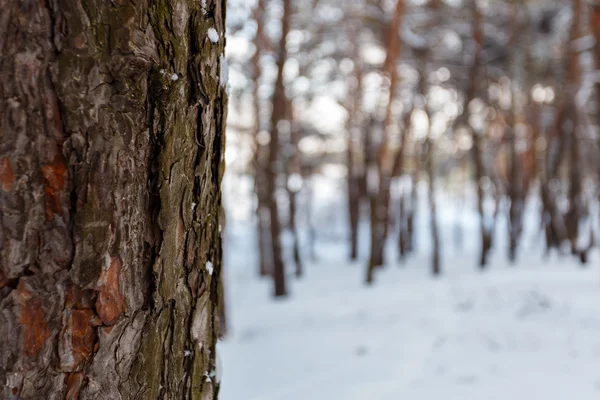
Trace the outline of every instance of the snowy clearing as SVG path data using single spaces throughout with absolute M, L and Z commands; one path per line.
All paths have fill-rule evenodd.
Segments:
M 522 263 L 514 268 L 493 263 L 484 275 L 473 268 L 473 258 L 446 259 L 447 270 L 441 279 L 433 280 L 428 273 L 428 258 L 414 259 L 404 266 L 389 266 L 380 272 L 373 287 L 364 287 L 364 264 L 346 265 L 342 261 L 344 246 L 340 245 L 320 254 L 320 262 L 308 266 L 306 277 L 298 281 L 291 279 L 292 293 L 288 300 L 272 301 L 270 280 L 258 281 L 251 270 L 231 272 L 229 282 L 229 308 L 232 331 L 220 348 L 224 366 L 222 394 L 224 400 L 377 399 L 528 399 L 600 399 L 600 289 L 598 268 L 580 269 L 569 260 L 567 265 L 554 258 L 552 262 Z

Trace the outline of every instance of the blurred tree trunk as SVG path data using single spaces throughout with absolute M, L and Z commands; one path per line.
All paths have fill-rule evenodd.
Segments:
M 358 33 L 359 27 L 354 26 L 351 32 L 351 36 L 353 40 L 354 75 L 348 81 L 348 94 L 351 100 L 348 107 L 349 113 L 347 124 L 347 153 L 346 162 L 347 168 L 348 212 L 350 231 L 350 260 L 356 260 L 358 256 L 358 231 L 360 219 L 360 208 L 362 199 L 360 186 L 361 176 L 354 156 L 357 152 L 354 145 L 357 133 L 362 131 L 361 127 L 362 125 L 361 110 L 363 93 L 362 88 L 362 73 L 363 66 L 361 60 Z
M 434 276 L 441 275 L 440 254 L 440 241 L 438 228 L 436 203 L 435 196 L 435 163 L 433 143 L 431 138 L 432 132 L 432 124 L 431 120 L 432 112 L 426 102 L 423 107 L 427 117 L 427 133 L 423 145 L 424 167 L 428 182 L 428 203 L 430 210 L 430 227 L 432 242 L 432 258 L 431 271 Z M 419 71 L 419 93 L 426 99 L 428 92 L 427 71 L 428 67 L 427 58 L 429 53 L 425 48 L 417 52 Z
M 524 140 L 524 133 L 519 131 L 519 127 L 522 122 L 521 114 L 524 107 L 522 99 L 525 95 L 524 65 L 525 61 L 524 50 L 521 43 L 523 39 L 522 34 L 522 26 L 518 20 L 522 10 L 519 3 L 512 3 L 513 11 L 511 34 L 509 44 L 513 50 L 509 59 L 509 68 L 511 77 L 510 86 L 510 105 L 506 111 L 506 116 L 509 144 L 510 169 L 508 180 L 508 193 L 510 202 L 509 215 L 509 240 L 508 259 L 513 264 L 516 260 L 517 247 L 522 233 L 523 223 L 524 201 L 525 197 L 523 168 L 521 160 L 521 150 L 519 150 L 519 142 Z
M 485 175 L 485 168 L 482 154 L 484 145 L 482 132 L 478 132 L 472 127 L 470 127 L 472 142 L 471 153 L 475 175 L 475 183 L 477 191 L 477 207 L 479 215 L 479 220 L 481 243 L 481 249 L 479 265 L 483 269 L 487 264 L 488 254 L 492 245 L 492 238 L 493 232 L 486 220 L 487 220 L 484 209 L 484 203 L 485 193 L 483 188 Z M 471 5 L 472 25 L 472 36 L 474 47 L 473 61 L 472 62 L 469 81 L 465 96 L 464 112 L 468 113 L 468 107 L 471 101 L 476 97 L 478 90 L 478 79 L 481 79 L 480 74 L 481 67 L 480 62 L 483 39 L 482 22 L 482 17 L 479 11 L 476 1 L 472 1 Z
M 314 202 L 314 188 L 313 167 L 303 167 L 304 171 L 303 173 L 305 185 L 305 189 L 306 203 L 305 201 L 306 219 L 308 230 L 307 241 L 308 255 L 312 263 L 317 261 L 316 251 L 315 247 L 317 238 L 316 229 L 313 216 Z
M 293 257 L 295 265 L 295 271 L 296 277 L 301 277 L 303 273 L 302 263 L 300 255 L 300 250 L 299 233 L 297 227 L 297 194 L 301 188 L 302 182 L 300 172 L 300 154 L 298 146 L 299 142 L 300 131 L 295 121 L 293 110 L 293 102 L 287 101 L 287 119 L 289 122 L 289 145 L 286 154 L 286 186 L 289 202 L 289 228 L 293 238 Z
M 572 0 L 573 18 L 569 38 L 567 68 L 567 93 L 568 99 L 564 109 L 566 118 L 561 128 L 565 130 L 565 137 L 568 137 L 569 150 L 569 188 L 568 193 L 569 207 L 565 216 L 565 223 L 572 254 L 579 256 L 583 265 L 588 257 L 584 250 L 578 248 L 579 226 L 584 214 L 583 205 L 580 156 L 579 146 L 580 146 L 579 132 L 581 128 L 579 122 L 576 98 L 580 85 L 579 51 L 572 43 L 581 36 L 580 32 L 582 5 L 581 0 Z
M 408 211 L 407 199 L 411 194 L 402 182 L 402 178 L 405 172 L 405 159 L 410 130 L 409 127 L 413 110 L 412 107 L 404 114 L 403 122 L 400 128 L 401 130 L 400 147 L 397 152 L 395 157 L 392 176 L 400 180 L 399 208 L 398 251 L 400 259 L 403 259 L 407 252 L 410 233 L 408 232 L 409 228 L 409 220 L 412 220 L 411 214 Z
M 387 232 L 390 191 L 391 165 L 394 158 L 390 153 L 388 144 L 392 119 L 392 104 L 398 79 L 396 64 L 401 46 L 399 35 L 399 30 L 402 17 L 404 13 L 404 0 L 397 0 L 393 17 L 387 29 L 387 55 L 383 67 L 383 75 L 389 79 L 388 88 L 383 87 L 381 92 L 384 97 L 379 100 L 385 105 L 385 115 L 383 120 L 381 141 L 377 152 L 376 165 L 370 165 L 367 174 L 371 175 L 367 179 L 378 179 L 377 189 L 370 192 L 371 211 L 371 226 L 370 255 L 367 270 L 366 283 L 373 283 L 373 274 L 376 267 L 383 265 L 383 256 Z
M 0 244 L 0 365 L 1 399 L 216 399 L 219 390 L 215 354 L 222 249 L 219 230 L 226 108 L 224 50 L 225 13 L 223 1 L 208 1 L 204 11 L 199 1 L 110 2 L 91 0 L 82 3 L 69 0 L 50 2 L 2 0 L 1 44 L 0 117 Z M 216 29 L 217 41 L 208 38 L 207 27 Z
M 255 48 L 255 52 L 251 59 L 252 75 L 253 86 L 252 93 L 252 102 L 254 118 L 254 144 L 253 165 L 255 178 L 254 187 L 257 200 L 256 212 L 257 224 L 257 232 L 259 256 L 259 272 L 260 276 L 266 276 L 272 273 L 273 268 L 272 263 L 269 213 L 268 204 L 268 191 L 266 179 L 266 168 L 265 164 L 267 150 L 263 144 L 259 140 L 262 127 L 262 122 L 261 113 L 262 109 L 259 95 L 260 81 L 262 74 L 260 63 L 260 55 L 262 51 L 266 46 L 265 42 L 267 39 L 264 34 L 264 28 L 265 0 L 258 0 L 257 5 L 253 11 L 253 16 L 256 23 L 256 33 L 254 42 Z
M 271 237 L 273 264 L 274 296 L 278 297 L 287 295 L 285 276 L 285 269 L 282 252 L 280 235 L 281 231 L 277 201 L 277 178 L 281 169 L 279 131 L 281 121 L 285 120 L 286 116 L 287 101 L 285 90 L 283 74 L 287 56 L 287 36 L 290 28 L 291 0 L 283 0 L 283 12 L 281 22 L 281 37 L 277 49 L 277 73 L 272 100 L 272 106 L 269 149 L 269 159 L 267 171 L 268 203 L 270 214 Z

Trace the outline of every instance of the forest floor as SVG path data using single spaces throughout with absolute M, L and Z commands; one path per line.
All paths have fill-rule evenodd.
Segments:
M 594 252 L 588 267 L 582 268 L 569 256 L 542 258 L 543 247 L 535 237 L 525 244 L 517 266 L 506 264 L 504 251 L 495 253 L 486 272 L 477 270 L 475 252 L 446 251 L 443 259 L 444 275 L 434 280 L 429 273 L 427 251 L 422 251 L 401 264 L 390 251 L 388 265 L 377 273 L 375 285 L 364 286 L 365 262 L 346 263 L 347 243 L 339 238 L 323 237 L 317 243 L 317 261 L 307 264 L 304 278 L 295 279 L 290 270 L 288 298 L 272 300 L 270 280 L 256 278 L 251 225 L 233 222 L 226 239 L 227 295 L 229 335 L 218 347 L 223 367 L 221 399 L 226 400 L 437 400 L 578 399 L 600 399 L 600 257 Z

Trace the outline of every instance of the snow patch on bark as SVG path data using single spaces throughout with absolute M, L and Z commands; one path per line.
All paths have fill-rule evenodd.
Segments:
M 219 40 L 219 35 L 215 28 L 212 28 L 212 27 L 208 29 L 207 34 L 210 41 L 214 44 L 218 42 Z

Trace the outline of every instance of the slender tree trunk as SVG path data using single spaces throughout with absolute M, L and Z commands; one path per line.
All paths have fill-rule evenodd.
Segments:
M 508 128 L 510 167 L 508 181 L 508 194 L 510 202 L 509 215 L 509 240 L 508 259 L 513 264 L 516 260 L 518 243 L 521 236 L 523 224 L 524 200 L 525 196 L 524 189 L 523 166 L 521 162 L 521 153 L 518 149 L 518 142 L 525 139 L 519 137 L 517 128 L 522 119 L 521 115 L 524 107 L 521 93 L 525 84 L 525 80 L 523 75 L 525 62 L 524 49 L 521 44 L 521 35 L 522 27 L 518 20 L 518 15 L 522 9 L 519 3 L 513 3 L 513 11 L 511 33 L 509 44 L 513 49 L 509 61 L 509 66 L 511 78 L 510 85 L 510 108 L 506 110 L 506 117 Z
M 483 180 L 485 176 L 485 170 L 482 151 L 483 151 L 483 138 L 481 132 L 476 132 L 474 128 L 470 127 L 472 138 L 471 154 L 474 168 L 475 178 L 475 184 L 477 191 L 477 207 L 479 215 L 480 236 L 481 240 L 480 259 L 479 264 L 481 269 L 484 269 L 487 264 L 487 258 L 492 242 L 492 232 L 486 221 L 484 206 L 485 193 L 483 187 Z M 466 92 L 464 109 L 467 113 L 469 103 L 476 97 L 478 88 L 478 81 L 481 68 L 480 61 L 483 38 L 482 23 L 482 17 L 475 0 L 471 3 L 472 23 L 472 37 L 474 45 L 474 51 L 469 82 Z
M 267 40 L 263 31 L 265 9 L 264 0 L 259 0 L 254 10 L 253 14 L 256 24 L 257 29 L 254 42 L 255 46 L 255 52 L 251 60 L 253 86 L 252 93 L 252 102 L 254 117 L 254 145 L 253 164 L 255 181 L 254 186 L 257 202 L 256 210 L 257 226 L 257 232 L 259 256 L 259 272 L 260 276 L 266 276 L 271 274 L 273 270 L 271 252 L 271 241 L 269 227 L 270 226 L 268 204 L 268 193 L 265 172 L 266 150 L 265 146 L 260 143 L 259 137 L 262 128 L 261 107 L 259 93 L 260 80 L 262 75 L 260 63 L 260 56 L 262 49 L 267 45 L 263 42 Z
M 288 110 L 288 120 L 290 124 L 289 141 L 289 154 L 286 154 L 287 159 L 286 166 L 286 174 L 287 182 L 286 186 L 289 202 L 289 228 L 293 238 L 293 257 L 295 265 L 295 274 L 298 278 L 302 276 L 303 272 L 303 267 L 300 255 L 300 245 L 299 234 L 297 226 L 297 209 L 298 205 L 297 196 L 301 188 L 300 162 L 299 141 L 300 131 L 294 122 L 293 104 L 289 100 L 287 104 Z
M 313 217 L 314 201 L 314 185 L 312 176 L 313 172 L 311 168 L 305 176 L 304 180 L 306 184 L 306 188 L 305 192 L 306 198 L 305 208 L 306 212 L 306 220 L 308 228 L 308 241 L 307 245 L 308 249 L 308 254 L 312 263 L 317 261 L 316 251 L 315 247 L 317 238 L 316 235 L 316 229 L 314 225 Z
M 293 256 L 295 264 L 295 274 L 299 279 L 303 274 L 303 268 L 302 261 L 300 256 L 300 252 L 299 233 L 297 228 L 296 217 L 297 211 L 296 213 L 297 204 L 296 193 L 293 191 L 289 191 L 290 197 L 289 209 L 290 217 L 290 229 L 293 235 L 294 240 L 293 245 Z
M 409 253 L 415 251 L 416 247 L 414 223 L 418 200 L 418 196 L 419 164 L 418 160 L 420 157 L 420 151 L 419 146 L 415 146 L 415 170 L 412 177 L 411 182 L 410 205 L 407 213 L 406 222 L 407 223 L 406 230 L 406 252 Z
M 570 32 L 570 40 L 568 52 L 567 75 L 567 91 L 569 98 L 566 107 L 566 123 L 560 127 L 566 131 L 564 135 L 568 138 L 569 148 L 569 188 L 568 192 L 569 204 L 569 208 L 565 216 L 565 222 L 567 233 L 571 246 L 571 251 L 573 255 L 579 255 L 582 262 L 586 257 L 580 254 L 582 250 L 578 249 L 579 229 L 579 225 L 583 216 L 583 206 L 581 174 L 581 170 L 579 144 L 579 129 L 578 112 L 575 97 L 580 84 L 579 52 L 570 44 L 580 36 L 580 19 L 582 7 L 581 0 L 573 0 L 573 19 Z
M 402 176 L 404 175 L 406 150 L 408 139 L 409 129 L 408 129 L 412 114 L 412 108 L 405 113 L 401 129 L 400 147 L 396 153 L 394 163 L 392 176 L 401 181 Z M 400 187 L 399 202 L 399 217 L 398 250 L 399 258 L 403 259 L 406 253 L 407 237 L 407 219 L 406 198 L 409 194 L 404 187 Z
M 522 230 L 522 217 L 524 204 L 523 200 L 522 181 L 522 170 L 519 155 L 517 149 L 517 136 L 514 123 L 512 123 L 510 128 L 510 166 L 509 191 L 510 206 L 509 211 L 509 220 L 510 224 L 509 235 L 509 253 L 508 258 L 511 263 L 515 263 L 518 243 Z
M 440 241 L 438 228 L 436 202 L 435 199 L 435 181 L 434 154 L 433 144 L 430 137 L 431 132 L 431 128 L 429 128 L 429 132 L 424 144 L 425 150 L 425 164 L 429 187 L 428 194 L 428 200 L 431 214 L 430 221 L 430 226 L 432 238 L 432 261 L 431 270 L 433 275 L 436 276 L 441 274 L 440 256 Z
M 432 131 L 431 120 L 432 112 L 425 103 L 424 108 L 428 121 L 427 134 L 423 144 L 424 166 L 428 181 L 428 200 L 430 211 L 430 227 L 432 242 L 432 258 L 431 271 L 434 276 L 441 275 L 440 254 L 440 241 L 438 228 L 436 203 L 435 196 L 435 167 L 433 143 L 431 139 Z M 428 92 L 427 71 L 428 67 L 427 64 L 428 50 L 423 50 L 418 52 L 419 66 L 420 70 L 419 87 L 419 91 L 425 99 Z
M 287 52 L 286 47 L 287 41 L 287 37 L 290 27 L 291 0 L 283 0 L 283 8 L 281 36 L 277 50 L 277 74 L 272 101 L 272 107 L 269 150 L 269 160 L 267 172 L 268 192 L 268 203 L 270 214 L 271 240 L 272 246 L 274 291 L 274 296 L 278 297 L 287 295 L 285 275 L 285 270 L 280 239 L 281 227 L 280 223 L 276 197 L 277 179 L 280 168 L 280 161 L 279 122 L 285 119 L 287 102 L 283 77 L 284 68 L 287 57 Z
M 354 154 L 357 153 L 354 144 L 357 132 L 361 132 L 362 120 L 360 116 L 362 101 L 362 64 L 360 60 L 360 51 L 358 33 L 358 27 L 353 27 L 352 33 L 353 43 L 353 59 L 355 60 L 354 71 L 354 76 L 348 80 L 348 94 L 351 99 L 349 106 L 349 114 L 347 124 L 347 154 L 346 158 L 347 172 L 347 180 L 348 212 L 350 232 L 350 260 L 356 260 L 358 256 L 358 233 L 360 217 L 360 207 L 362 198 L 360 187 L 360 176 L 356 164 Z
M 404 13 L 404 0 L 397 0 L 392 20 L 387 29 L 387 54 L 383 69 L 384 75 L 389 78 L 387 93 L 381 101 L 385 104 L 385 114 L 382 129 L 382 139 L 377 154 L 377 166 L 367 166 L 378 173 L 377 191 L 371 192 L 371 247 L 366 279 L 367 284 L 373 283 L 373 274 L 376 267 L 383 265 L 383 256 L 389 221 L 388 218 L 391 170 L 389 165 L 395 157 L 389 155 L 388 143 L 392 118 L 392 104 L 398 79 L 396 68 L 396 63 L 400 50 L 399 29 L 401 20 Z
M 0 56 L 0 243 L 0 398 L 8 399 L 216 399 L 219 390 L 215 353 L 222 249 L 219 228 L 226 110 L 224 44 L 224 2 L 208 0 L 204 11 L 201 2 L 181 0 L 142 2 L 73 1 L 65 0 L 50 2 L 1 0 Z M 220 37 L 214 43 L 207 36 L 207 28 L 214 28 Z

